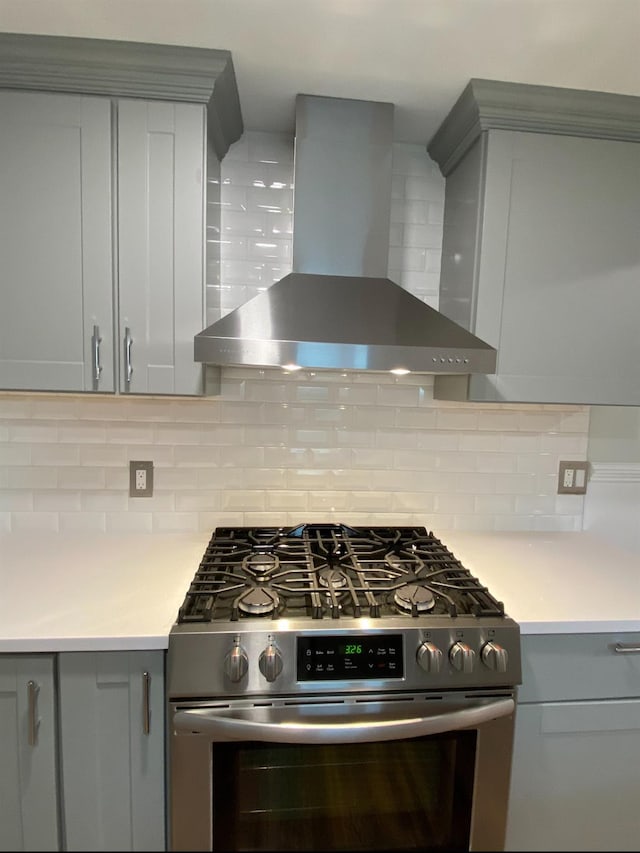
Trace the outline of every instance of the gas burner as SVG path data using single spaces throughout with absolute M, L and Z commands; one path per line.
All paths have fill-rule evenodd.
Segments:
M 319 584 L 329 589 L 337 590 L 342 589 L 347 586 L 348 581 L 346 575 L 341 570 L 328 567 L 325 567 L 319 570 L 318 575 Z
M 386 554 L 384 559 L 389 566 L 396 571 L 403 572 L 415 572 L 425 565 L 416 554 L 405 551 L 400 551 Z
M 275 591 L 267 587 L 259 586 L 250 589 L 242 593 L 238 603 L 238 608 L 241 612 L 252 615 L 268 615 L 275 611 L 279 604 L 279 596 Z
M 395 592 L 394 599 L 394 603 L 403 610 L 409 612 L 416 610 L 419 612 L 425 612 L 433 609 L 435 602 L 435 598 L 431 591 L 426 587 L 415 583 L 410 583 L 402 586 Z
M 262 576 L 279 565 L 279 561 L 277 556 L 270 553 L 257 552 L 247 555 L 242 562 L 243 568 L 257 576 Z

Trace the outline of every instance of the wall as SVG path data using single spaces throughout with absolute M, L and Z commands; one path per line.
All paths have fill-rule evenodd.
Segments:
M 589 424 L 589 407 L 457 404 L 434 401 L 431 377 L 269 371 L 225 369 L 221 397 L 201 400 L 158 398 L 9 394 L 0 395 L 0 530 L 210 530 L 217 524 L 295 524 L 308 520 L 365 523 L 423 524 L 432 529 L 577 530 L 582 526 L 583 496 L 556 495 L 559 459 L 585 459 Z M 293 148 L 289 136 L 247 132 L 222 162 L 220 195 L 221 263 L 207 265 L 207 317 L 211 322 L 288 272 L 291 261 Z M 444 182 L 422 146 L 395 144 L 389 276 L 437 308 Z M 151 499 L 128 497 L 128 460 L 154 460 L 156 489 Z M 217 216 L 209 213 L 208 240 L 217 240 Z M 210 204 L 216 205 L 216 186 L 211 186 Z
M 635 407 L 603 407 L 592 407 L 588 439 L 588 457 L 590 464 L 590 480 L 585 500 L 583 521 L 584 529 L 598 533 L 616 544 L 640 551 L 640 430 L 640 409 Z

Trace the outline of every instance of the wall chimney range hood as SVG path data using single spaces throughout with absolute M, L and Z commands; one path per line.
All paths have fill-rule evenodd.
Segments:
M 393 131 L 393 104 L 301 95 L 296 100 L 294 191 L 293 272 L 194 336 L 194 360 L 212 365 L 303 368 L 312 369 L 438 373 L 495 373 L 497 351 L 387 278 Z

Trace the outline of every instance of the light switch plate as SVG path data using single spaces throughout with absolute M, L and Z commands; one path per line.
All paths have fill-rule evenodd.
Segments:
M 589 463 L 586 461 L 561 461 L 559 464 L 558 487 L 558 494 L 586 494 L 588 474 L 588 467 Z

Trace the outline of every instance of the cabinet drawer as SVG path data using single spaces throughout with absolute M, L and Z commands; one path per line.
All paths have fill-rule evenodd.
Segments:
M 634 648 L 640 649 L 640 633 L 557 635 L 526 635 L 522 637 L 522 660 L 523 680 L 519 692 L 519 703 L 546 701 L 640 697 L 640 651 L 624 653 L 616 650 L 618 644 L 627 649 Z

